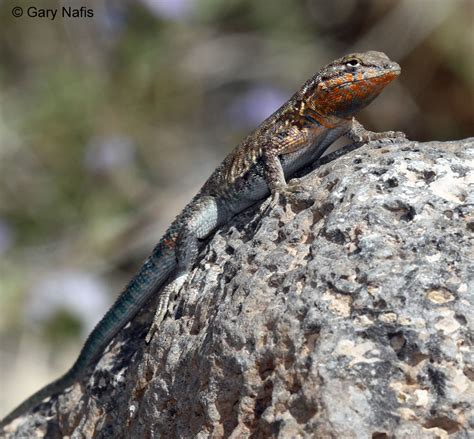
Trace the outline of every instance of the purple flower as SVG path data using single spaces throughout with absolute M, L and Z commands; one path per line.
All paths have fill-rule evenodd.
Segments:
M 154 15 L 164 19 L 173 20 L 179 20 L 185 18 L 189 16 L 193 13 L 195 5 L 195 0 L 140 0 Z
M 258 125 L 282 105 L 288 98 L 287 94 L 278 89 L 267 87 L 255 87 L 243 95 L 235 99 L 230 108 L 228 114 L 232 122 L 235 126 L 246 127 L 254 127 Z
M 92 330 L 97 322 L 109 307 L 111 301 L 107 293 L 107 288 L 102 281 L 90 273 L 70 269 L 68 270 L 56 270 L 47 273 L 35 283 L 28 295 L 30 299 L 27 304 L 25 311 L 27 321 L 39 322 L 48 320 L 60 310 L 64 310 L 73 315 L 77 316 L 83 324 L 83 332 L 87 334 Z
M 93 173 L 106 173 L 130 165 L 133 161 L 135 157 L 135 146 L 129 138 L 123 136 L 116 135 L 100 138 L 96 138 L 91 141 L 87 147 L 84 160 L 86 168 Z

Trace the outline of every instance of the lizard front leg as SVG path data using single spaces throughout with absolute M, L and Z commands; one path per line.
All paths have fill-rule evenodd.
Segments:
M 273 151 L 265 151 L 262 156 L 264 165 L 264 175 L 272 196 L 281 192 L 284 192 L 287 186 L 287 184 L 282 166 L 279 158 L 277 154 Z
M 281 159 L 281 156 L 271 152 L 265 152 L 262 157 L 264 165 L 264 175 L 271 194 L 269 202 L 263 210 L 266 211 L 275 207 L 282 201 L 283 203 L 296 204 L 303 200 L 307 201 L 308 194 L 301 186 L 299 179 L 292 179 L 288 182 L 286 181 Z
M 191 202 L 185 209 L 183 213 L 177 220 L 177 225 L 179 228 L 175 249 L 177 261 L 177 266 L 171 281 L 162 290 L 153 321 L 146 338 L 146 342 L 149 343 L 163 320 L 171 304 L 187 279 L 190 272 L 197 260 L 200 248 L 200 240 L 206 238 L 210 233 L 214 231 L 218 224 L 219 214 L 218 205 L 213 197 L 207 196 L 201 198 L 197 201 Z
M 262 151 L 262 159 L 264 166 L 264 175 L 271 194 L 270 206 L 277 205 L 281 196 L 291 201 L 295 198 L 299 185 L 291 182 L 287 183 L 285 176 L 284 171 L 280 157 L 297 151 L 301 148 L 307 146 L 310 140 L 306 131 L 301 131 L 295 127 L 284 131 L 284 136 L 274 133 L 273 138 L 268 139 L 268 143 Z
M 375 132 L 364 129 L 366 128 L 353 117 L 351 127 L 347 134 L 350 139 L 355 142 L 362 142 L 366 143 L 370 141 L 377 140 L 389 139 L 402 138 L 406 138 L 405 133 L 397 131 Z
M 294 198 L 295 194 L 293 185 L 287 183 L 285 177 L 283 168 L 279 156 L 273 151 L 269 151 L 264 153 L 262 157 L 263 159 L 266 181 L 270 190 L 271 196 L 269 207 L 275 206 L 279 204 L 280 197 L 284 197 L 286 199 Z

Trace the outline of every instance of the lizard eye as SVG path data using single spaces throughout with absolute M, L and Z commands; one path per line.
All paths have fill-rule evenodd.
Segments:
M 350 58 L 347 62 L 346 60 L 346 66 L 351 70 L 359 66 L 360 64 L 359 60 L 355 58 L 351 59 Z

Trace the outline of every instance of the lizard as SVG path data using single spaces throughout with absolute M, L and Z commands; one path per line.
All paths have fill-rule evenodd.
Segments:
M 343 135 L 355 142 L 364 142 L 389 138 L 405 137 L 403 133 L 391 131 L 379 133 L 366 130 L 355 118 L 356 114 L 376 98 L 401 72 L 400 66 L 381 52 L 369 51 L 347 55 L 328 64 L 312 77 L 286 102 L 240 143 L 215 170 L 197 194 L 176 218 L 135 275 L 112 306 L 91 332 L 74 364 L 64 375 L 36 392 L 0 421 L 0 427 L 4 427 L 14 419 L 33 409 L 45 399 L 59 393 L 83 378 L 89 368 L 94 365 L 111 340 L 147 303 L 153 295 L 160 294 L 156 314 L 146 339 L 148 343 L 167 312 L 171 297 L 178 293 L 196 262 L 204 240 L 238 213 L 271 195 L 271 204 L 279 202 L 280 197 L 291 197 L 296 188 L 286 181 L 298 171 L 317 160 L 332 143 Z

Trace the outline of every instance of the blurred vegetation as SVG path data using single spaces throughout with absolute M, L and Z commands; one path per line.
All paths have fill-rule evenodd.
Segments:
M 281 104 L 310 76 L 332 59 L 355 50 L 382 50 L 402 65 L 402 76 L 360 117 L 370 130 L 404 130 L 409 138 L 422 141 L 456 139 L 474 135 L 474 3 L 469 0 L 351 0 L 337 1 L 313 0 L 260 2 L 252 0 L 164 0 L 67 2 L 72 6 L 88 5 L 95 15 L 91 18 L 13 18 L 11 8 L 38 6 L 38 1 L 0 1 L 0 279 L 1 387 L 8 388 L 7 381 L 19 382 L 12 374 L 12 364 L 43 361 L 54 376 L 63 365 L 56 361 L 62 338 L 84 337 L 163 232 L 170 220 L 187 202 L 220 160 L 252 129 Z M 25 389 L 15 389 L 15 396 L 1 391 L 0 410 L 34 390 L 25 384 Z M 24 356 L 26 347 L 43 340 L 43 349 L 50 353 L 41 360 Z M 65 2 L 43 1 L 41 8 L 60 8 Z M 45 371 L 38 381 L 51 378 Z

